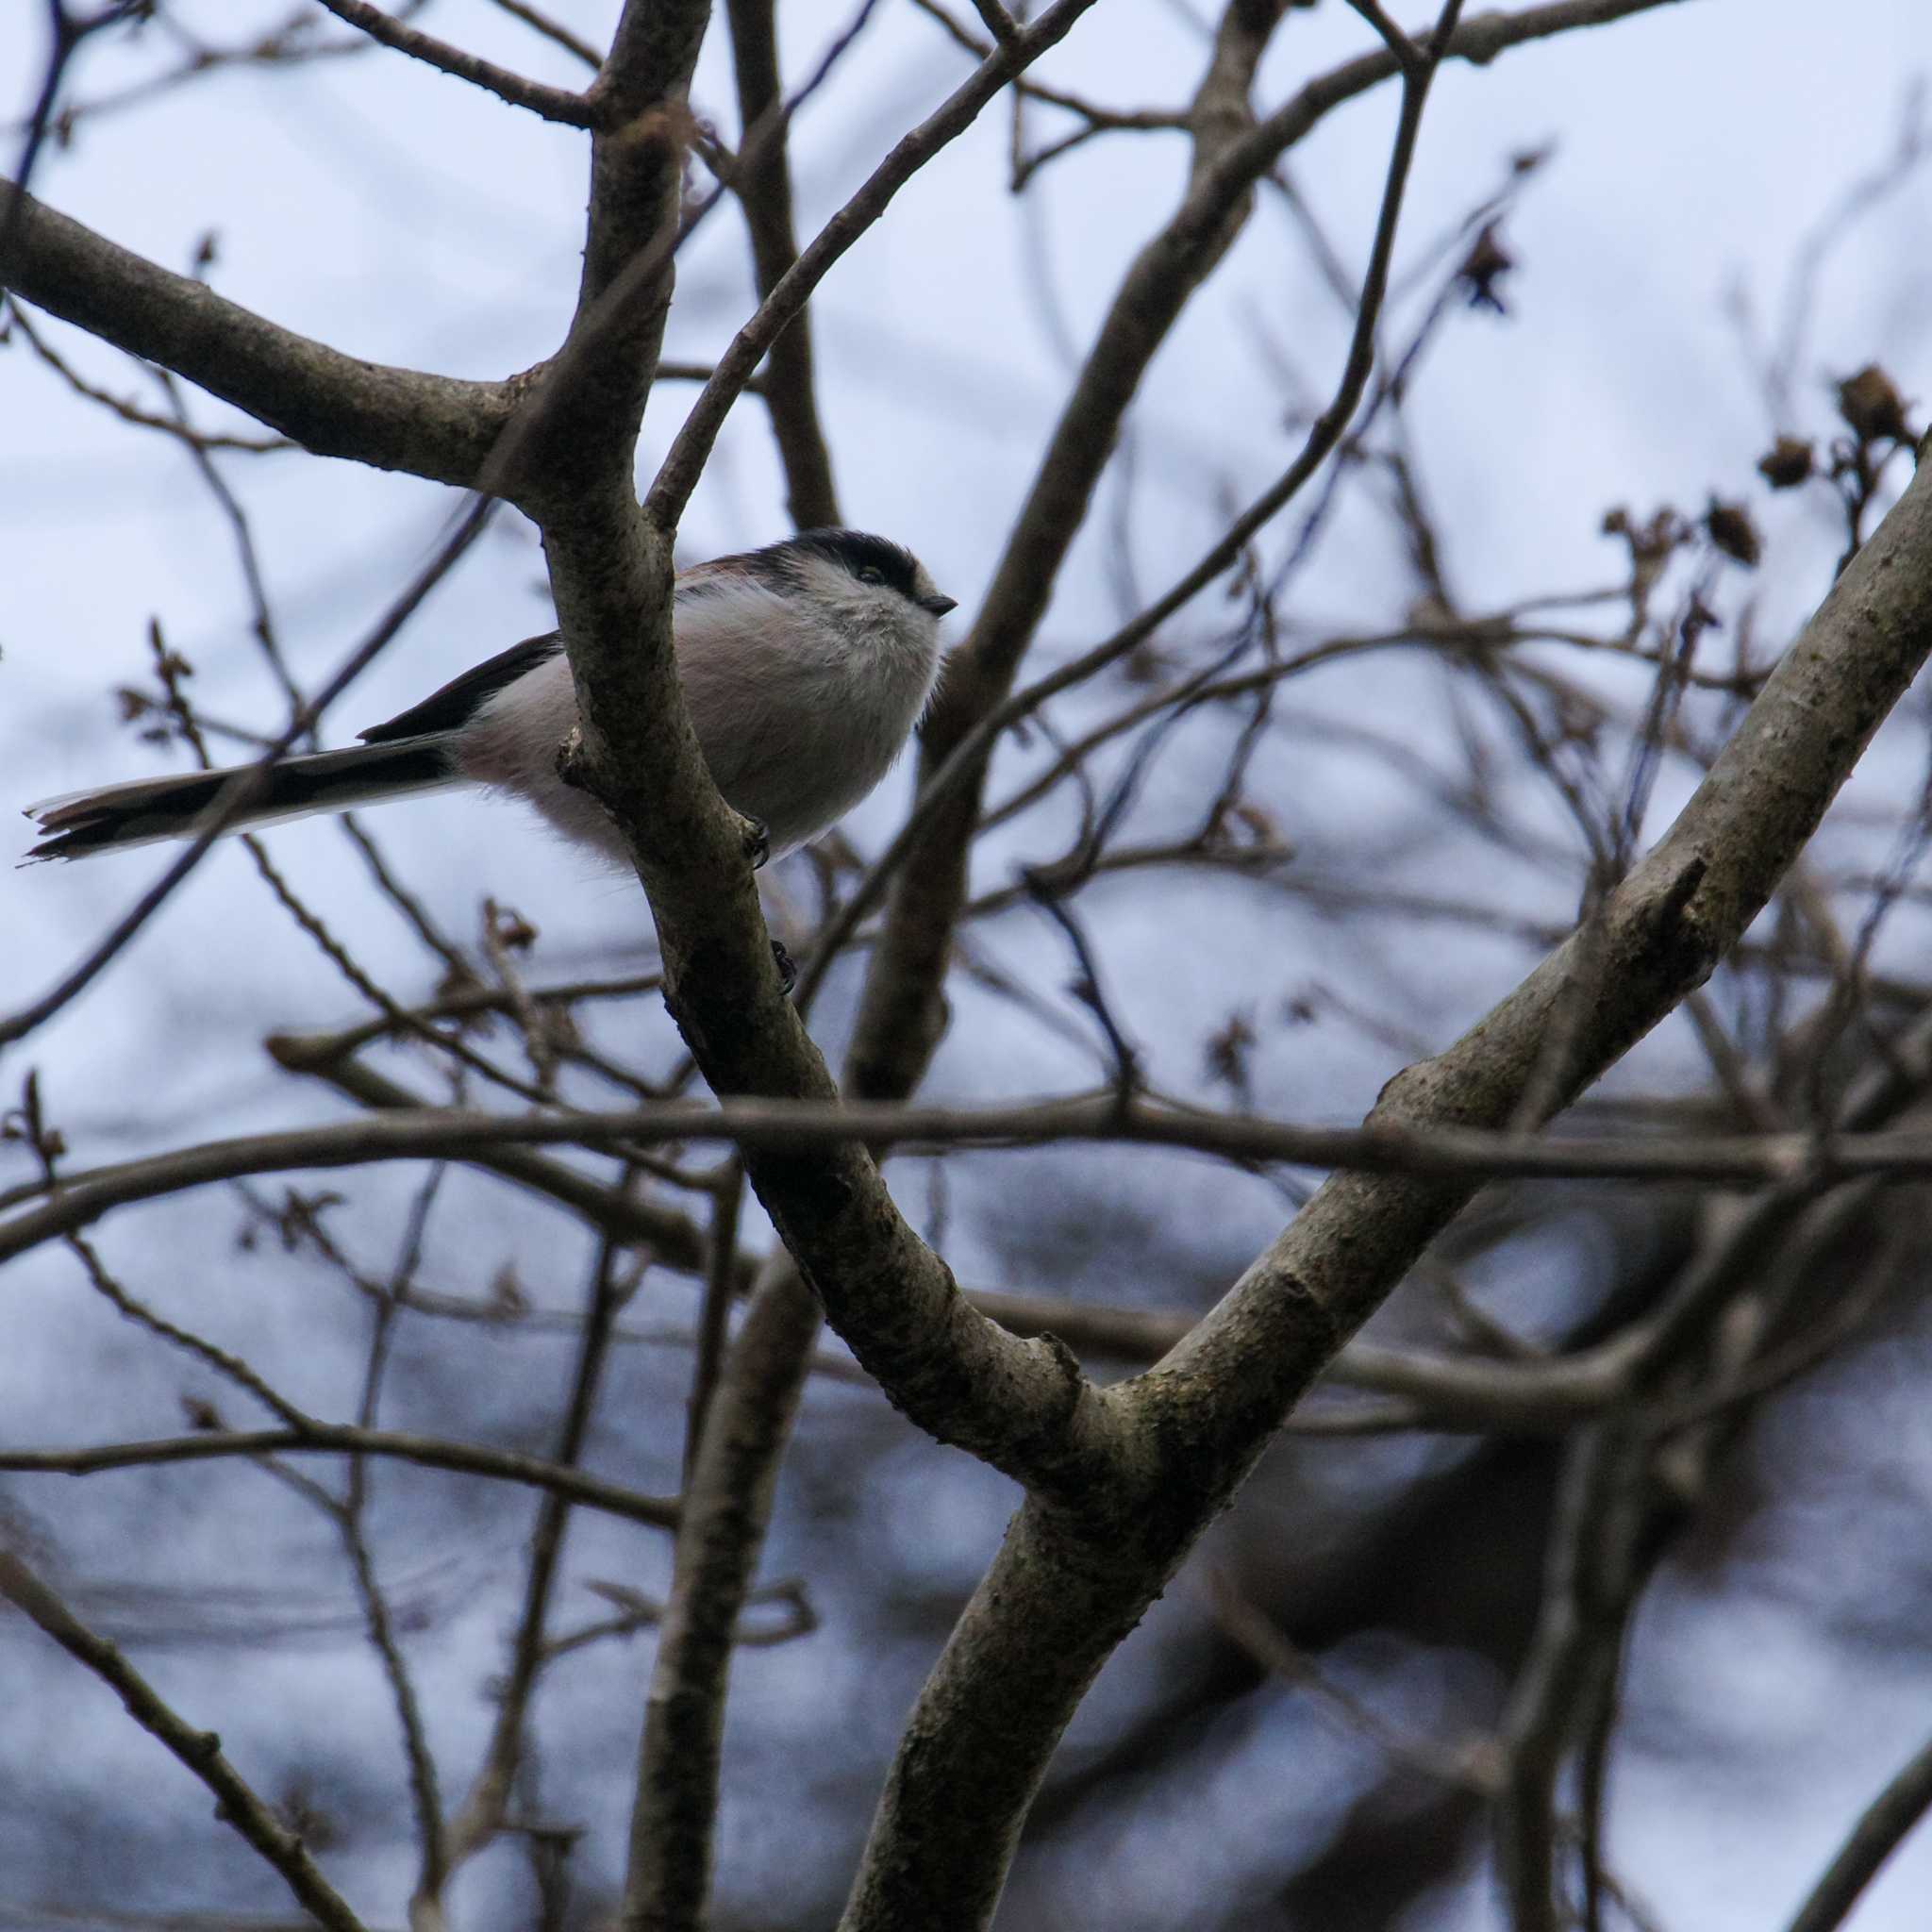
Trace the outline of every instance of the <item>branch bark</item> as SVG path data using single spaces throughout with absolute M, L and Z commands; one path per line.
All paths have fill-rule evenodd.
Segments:
M 843 1924 L 846 1932 L 884 1932 L 888 1926 L 979 1927 L 989 1921 L 1020 1820 L 1066 1722 L 1112 1647 L 1129 1631 L 1261 1453 L 1283 1417 L 1474 1191 L 1455 1180 L 1346 1174 L 1331 1179 L 1199 1326 L 1158 1366 L 1099 1398 L 1153 1454 L 1152 1481 L 1124 1464 L 1083 1518 L 1036 1494 L 1028 1497 L 923 1691 L 893 1767 Z M 1395 1076 L 1370 1117 L 1418 1127 L 1508 1124 L 1529 1090 L 1565 1105 L 1707 977 L 1764 906 L 1882 721 L 1932 651 L 1932 464 L 1920 474 L 1790 651 L 1669 833 L 1608 899 L 1593 930 L 1574 937 L 1449 1050 Z M 1576 974 L 1587 972 L 1589 999 L 1575 1000 Z M 1553 1070 L 1550 1040 L 1566 1048 Z
M 749 232 L 759 301 L 767 299 L 797 259 L 788 141 L 782 128 L 761 140 L 757 130 L 772 125 L 782 106 L 774 0 L 728 0 L 727 9 L 740 108 L 741 178 L 734 182 Z M 827 442 L 818 413 L 809 315 L 804 308 L 770 346 L 765 377 L 766 403 L 787 486 L 789 514 L 798 529 L 841 524 Z
M 905 1094 L 917 1085 L 943 1027 L 940 987 L 966 887 L 967 858 L 981 808 L 991 740 L 976 747 L 957 773 L 945 767 L 1002 704 L 1051 597 L 1062 563 L 1112 452 L 1122 419 L 1172 325 L 1231 243 L 1250 190 L 1264 172 L 1337 108 L 1402 73 L 1402 62 L 1385 46 L 1319 75 L 1257 125 L 1227 112 L 1232 77 L 1260 51 L 1225 28 L 1190 113 L 1196 152 L 1182 204 L 1128 270 L 1072 390 L 966 643 L 953 654 L 941 697 L 923 737 L 919 771 L 922 798 L 945 771 L 948 792 L 921 808 L 922 827 L 908 846 L 867 981 L 848 1076 L 854 1090 L 871 1098 Z M 1458 25 L 1440 58 L 1484 64 L 1510 47 L 1621 19 L 1676 0 L 1555 0 L 1555 4 L 1476 17 Z
M 425 1466 L 526 1484 L 603 1512 L 659 1527 L 675 1527 L 678 1506 L 534 1457 L 407 1433 L 307 1421 L 300 1427 L 202 1432 L 182 1437 L 117 1442 L 94 1448 L 0 1451 L 0 1470 L 21 1473 L 57 1473 L 78 1475 L 159 1464 L 272 1455 L 316 1454 L 390 1457 Z
M 364 0 L 318 0 L 326 9 L 381 44 L 493 94 L 509 105 L 527 109 L 546 120 L 579 128 L 591 125 L 592 110 L 585 97 L 566 90 L 538 83 L 407 25 Z
M 525 387 L 525 377 L 498 382 L 468 381 L 362 361 L 268 321 L 192 278 L 168 272 L 0 181 L 0 236 L 11 237 L 8 256 L 0 264 L 0 287 L 134 356 L 166 367 L 320 455 L 343 458 L 465 488 L 475 486 Z
M 602 800 L 625 832 L 658 928 L 667 1004 L 714 1091 L 835 1102 L 836 1089 L 821 1057 L 780 991 L 744 849 L 743 828 L 711 785 L 678 693 L 670 643 L 671 546 L 677 516 L 724 409 L 813 282 L 924 158 L 966 126 L 1005 80 L 1070 26 L 1090 0 L 1062 0 L 900 146 L 788 275 L 721 361 L 639 515 L 629 494 L 628 467 L 643 394 L 625 371 L 651 367 L 669 288 L 666 242 L 675 176 L 657 167 L 680 98 L 661 62 L 696 47 L 674 32 L 674 11 L 628 8 L 599 86 L 626 105 L 596 144 L 590 242 L 577 322 L 514 462 L 539 509 L 555 596 L 578 692 L 582 741 L 564 770 Z M 950 1274 L 904 1222 L 865 1150 L 846 1143 L 820 1154 L 752 1152 L 748 1177 L 810 1284 L 871 1373 L 923 1427 L 1047 1486 L 1092 1479 L 1090 1391 L 1064 1349 L 1018 1340 L 975 1315 L 958 1294 Z
M 763 1543 L 780 1457 L 795 1417 L 821 1323 L 818 1306 L 789 1257 L 781 1252 L 768 1261 L 707 1414 L 696 1461 L 683 1499 L 672 1594 L 663 1618 L 646 1707 L 622 1922 L 625 1932 L 686 1932 L 702 1924 L 709 1886 L 726 1689 L 736 1628 Z

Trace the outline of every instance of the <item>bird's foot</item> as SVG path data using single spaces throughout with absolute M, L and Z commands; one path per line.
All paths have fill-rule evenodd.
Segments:
M 781 982 L 781 993 L 789 998 L 797 985 L 798 970 L 784 945 L 775 940 L 771 941 L 771 948 L 775 967 Z
M 756 872 L 765 864 L 770 856 L 769 829 L 764 821 L 740 814 L 741 849 L 751 869 Z

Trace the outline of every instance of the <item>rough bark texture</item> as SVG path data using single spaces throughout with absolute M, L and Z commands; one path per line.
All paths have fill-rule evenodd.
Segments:
M 1153 1370 L 1100 1397 L 1155 1454 L 1151 1471 L 1120 1470 L 1093 1493 L 1086 1518 L 1028 1499 L 927 1683 L 900 1749 L 843 1924 L 844 1932 L 878 1932 L 913 1924 L 941 1932 L 988 1925 L 1010 1855 L 1011 1832 L 1088 1684 L 1257 1459 L 1291 1406 L 1474 1191 L 1463 1181 L 1349 1173 L 1331 1179 L 1191 1335 Z M 1667 836 L 1607 901 L 1598 930 L 1574 937 L 1449 1050 L 1391 1080 L 1371 1117 L 1413 1124 L 1504 1124 L 1529 1091 L 1547 1092 L 1544 1112 L 1566 1104 L 1704 981 L 1764 906 L 1875 731 L 1932 651 L 1932 466 L 1923 469 L 1792 647 Z

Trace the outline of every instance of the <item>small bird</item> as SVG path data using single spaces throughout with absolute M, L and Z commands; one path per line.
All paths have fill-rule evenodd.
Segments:
M 837 528 L 810 530 L 756 551 L 719 558 L 679 573 L 674 597 L 674 640 L 680 682 L 709 773 L 727 803 L 761 824 L 773 858 L 817 838 L 874 790 L 896 758 L 929 700 L 940 668 L 940 622 L 955 606 L 908 549 L 876 535 Z M 577 721 L 574 685 L 559 632 L 525 641 L 464 674 L 408 711 L 361 734 L 360 746 L 287 758 L 272 770 L 265 793 L 224 829 L 229 831 L 467 784 L 521 795 L 568 838 L 622 865 L 628 856 L 616 825 L 593 797 L 558 777 L 556 755 Z M 234 769 L 132 781 L 27 807 L 41 832 L 28 858 L 71 858 L 192 835 Z

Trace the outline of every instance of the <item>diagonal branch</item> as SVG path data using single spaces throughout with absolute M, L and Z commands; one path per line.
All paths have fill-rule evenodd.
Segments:
M 1792 1920 L 1788 1932 L 1827 1932 L 1847 1924 L 1860 1895 L 1891 1856 L 1932 1810 L 1932 1741 L 1916 1752 L 1871 1802 Z
M 1220 43 L 1190 114 L 1197 149 L 1187 193 L 1167 225 L 1143 248 L 1124 279 L 1066 403 L 965 645 L 953 654 L 939 704 L 923 738 L 919 775 L 922 794 L 958 758 L 945 783 L 952 789 L 909 844 L 883 939 L 874 957 L 850 1065 L 853 1084 L 868 1094 L 905 1093 L 915 1084 L 938 1038 L 940 984 L 965 889 L 966 863 L 990 758 L 991 738 L 974 738 L 999 708 L 1051 598 L 1058 575 L 1115 445 L 1119 426 L 1153 358 L 1190 299 L 1224 253 L 1252 187 L 1275 161 L 1337 108 L 1405 71 L 1386 46 L 1362 55 L 1314 78 L 1260 122 L 1246 125 L 1222 106 L 1234 70 L 1230 51 Z M 1511 47 L 1626 17 L 1675 0 L 1553 0 L 1553 4 L 1478 16 L 1458 25 L 1434 58 L 1483 64 Z M 1299 461 L 1256 508 L 1242 539 L 1286 505 L 1313 468 Z M 1162 603 L 1171 611 L 1219 573 L 1211 562 Z
M 921 1696 L 884 1797 L 845 1924 L 849 1932 L 916 1923 L 936 1927 L 983 1925 L 1020 1819 L 1063 1726 L 1112 1647 L 1130 1630 L 1303 1393 L 1474 1191 L 1459 1181 L 1353 1174 L 1333 1177 L 1210 1313 L 1158 1366 L 1101 1398 L 1157 1449 L 1158 1476 L 1141 1488 L 1127 1470 L 1087 1522 L 1036 1495 L 1027 1498 Z M 1588 944 L 1574 938 L 1449 1050 L 1392 1079 L 1370 1119 L 1418 1127 L 1508 1123 L 1526 1087 L 1544 1076 L 1550 1026 L 1586 958 L 1608 960 L 1572 1035 L 1551 1107 L 1567 1103 L 1702 982 L 1761 910 L 1878 726 L 1932 652 L 1932 464 L 1925 465 L 1791 648 L 1667 836 L 1603 904 Z
M 934 113 L 900 140 L 861 188 L 809 243 L 735 337 L 674 441 L 645 499 L 645 517 L 658 528 L 674 530 L 729 410 L 768 351 L 791 324 L 830 268 L 884 212 L 901 188 L 942 148 L 966 130 L 1005 86 L 1067 35 L 1094 0 L 1057 0 L 1040 18 L 1000 47 Z
M 403 23 L 365 0 L 318 0 L 328 11 L 381 44 L 488 92 L 509 105 L 527 109 L 549 121 L 581 128 L 592 125 L 592 108 L 586 96 L 534 81 Z
M 297 1834 L 288 1829 L 240 1774 L 223 1752 L 215 1733 L 197 1730 L 163 1701 L 116 1647 L 85 1626 L 59 1598 L 13 1554 L 0 1550 L 0 1593 L 117 1694 L 129 1713 L 218 1798 L 217 1818 L 233 1827 L 280 1875 L 295 1898 L 326 1932 L 364 1932 L 361 1922 L 323 1876 Z
M 366 362 L 284 328 L 217 294 L 201 281 L 166 271 L 0 181 L 0 233 L 9 237 L 0 280 L 8 291 L 129 353 L 172 370 L 318 454 L 344 458 L 462 487 L 475 483 L 520 393 L 520 383 L 470 381 Z
M 1091 0 L 1062 0 L 905 142 L 791 270 L 726 353 L 668 457 L 641 518 L 630 497 L 629 467 L 643 394 L 625 360 L 650 367 L 669 290 L 669 248 L 662 275 L 631 272 L 675 227 L 675 172 L 656 167 L 675 143 L 675 74 L 661 61 L 667 43 L 695 54 L 695 39 L 675 42 L 682 8 L 627 8 L 599 87 L 625 105 L 597 143 L 580 325 L 616 291 L 626 306 L 614 329 L 597 316 L 593 356 L 564 352 L 556 367 L 576 366 L 568 395 L 554 382 L 541 407 L 557 420 L 528 441 L 553 588 L 577 688 L 582 743 L 565 758 L 566 775 L 591 790 L 624 829 L 658 928 L 667 1003 L 714 1091 L 835 1102 L 831 1074 L 779 987 L 745 853 L 743 828 L 712 786 L 679 695 L 670 644 L 671 545 L 677 517 L 729 402 L 818 278 L 920 164 L 963 129 L 1010 75 L 1065 31 Z M 758 1151 L 746 1159 L 749 1177 L 812 1288 L 891 1397 L 931 1431 L 1051 1486 L 1109 1452 L 1093 1434 L 1091 1394 L 1066 1350 L 1013 1338 L 970 1310 L 946 1270 L 900 1215 L 870 1155 L 846 1141 L 821 1153 Z
M 1593 941 L 1607 959 L 1550 1107 L 1563 1106 L 1701 984 L 1770 899 L 1871 737 L 1932 649 L 1932 466 L 1923 470 L 1789 652 L 1668 834 L 1606 902 Z M 1235 1398 L 1292 1401 L 1438 1231 L 1474 1191 L 1457 1183 L 1349 1174 L 1331 1180 L 1182 1347 L 1141 1383 L 1131 1402 L 1163 1406 L 1201 1376 L 1223 1376 Z M 1407 1069 L 1386 1087 L 1369 1124 L 1491 1125 L 1509 1121 L 1525 1083 L 1543 1072 L 1545 1040 L 1588 950 L 1581 933 L 1546 959 L 1517 991 L 1443 1055 Z

